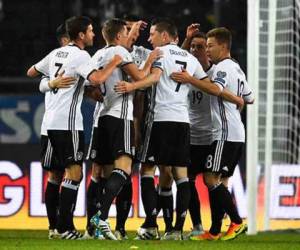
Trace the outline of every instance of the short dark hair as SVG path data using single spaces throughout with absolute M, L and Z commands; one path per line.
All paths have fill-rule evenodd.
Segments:
M 66 27 L 67 33 L 68 33 L 71 40 L 75 40 L 78 38 L 78 34 L 81 32 L 86 33 L 87 29 L 90 24 L 92 24 L 92 20 L 88 17 L 84 16 L 75 16 L 66 20 Z
M 226 44 L 228 49 L 230 50 L 231 48 L 232 41 L 232 37 L 231 33 L 227 28 L 223 27 L 218 27 L 220 28 L 215 28 L 211 30 L 207 33 L 207 37 L 214 37 L 220 45 L 221 44 Z
M 114 18 L 105 22 L 102 28 L 102 32 L 104 39 L 108 41 L 108 42 L 112 42 L 116 37 L 119 32 L 126 26 L 126 22 L 123 20 L 118 18 Z
M 178 32 L 177 28 L 175 24 L 171 19 L 165 18 L 156 18 L 158 19 L 154 19 L 151 23 L 152 26 L 156 25 L 156 30 L 161 33 L 164 31 L 166 31 L 171 37 L 176 38 L 178 36 Z
M 192 40 L 194 38 L 202 38 L 206 40 L 207 40 L 207 37 L 205 33 L 200 31 L 198 32 L 197 32 L 192 36 Z
M 56 32 L 56 37 L 59 42 L 62 37 L 66 37 L 69 38 L 69 36 L 67 32 L 65 23 L 63 23 L 57 27 Z
M 131 14 L 124 14 L 122 19 L 126 21 L 132 22 L 136 22 L 140 20 L 141 20 L 137 15 Z

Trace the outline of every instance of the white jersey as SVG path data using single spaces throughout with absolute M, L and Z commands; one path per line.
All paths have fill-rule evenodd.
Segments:
M 139 67 L 137 68 L 142 68 L 144 65 L 148 57 L 151 52 L 152 51 L 142 46 L 139 46 L 133 45 L 132 49 L 133 49 L 130 53 L 133 59 L 133 62 Z
M 234 104 L 224 100 L 220 97 L 211 96 L 211 100 L 212 108 L 213 130 L 213 140 L 221 140 L 237 142 L 245 142 L 245 130 L 243 125 L 238 107 Z M 238 96 L 242 96 L 247 103 L 253 101 L 253 95 L 251 90 L 248 84 L 244 73 L 241 69 L 238 63 L 229 58 L 226 58 L 217 64 L 214 70 L 212 81 L 221 86 L 227 89 Z
M 56 49 L 51 52 L 43 59 L 35 65 L 36 70 L 49 77 L 50 81 L 54 79 L 58 73 L 65 71 L 64 76 L 71 76 L 76 78 L 75 84 L 68 88 L 64 88 L 56 90 L 50 92 L 48 105 L 47 106 L 47 130 L 83 130 L 83 123 L 81 111 L 81 105 L 83 97 L 84 87 L 85 82 L 83 77 L 82 77 L 76 72 L 76 68 L 90 59 L 90 55 L 84 50 L 73 44 L 69 44 L 69 45 Z
M 182 68 L 185 68 L 189 74 L 199 79 L 207 78 L 207 76 L 198 60 L 193 55 L 174 44 L 169 44 L 158 48 L 163 52 L 163 57 L 157 60 L 152 67 L 158 67 L 163 71 L 159 81 L 156 86 L 154 113 L 154 121 L 169 121 L 189 123 L 188 107 L 189 105 L 188 100 L 189 84 L 182 84 L 176 82 L 170 78 L 171 73 L 181 71 Z
M 198 88 L 190 84 L 189 99 L 189 107 L 190 129 L 190 143 L 193 145 L 210 145 L 212 142 L 212 125 L 211 102 L 211 95 L 207 94 L 203 92 Z M 206 72 L 209 78 L 212 77 L 215 65 L 212 64 Z
M 104 67 L 113 59 L 114 55 L 118 55 L 122 57 L 122 64 L 118 68 L 117 67 L 104 83 L 100 85 L 100 87 L 103 97 L 103 108 L 100 113 L 100 117 L 108 115 L 118 118 L 124 119 L 133 120 L 133 103 L 132 101 L 133 97 L 133 93 L 120 94 L 115 92 L 114 87 L 118 81 L 127 80 L 127 74 L 122 70 L 122 66 L 134 62 L 130 54 L 124 47 L 120 46 L 109 46 L 101 49 L 97 51 L 90 61 L 86 64 L 81 66 L 77 71 L 87 79 L 90 74 L 95 70 Z
M 44 102 L 45 104 L 45 109 L 42 121 L 41 128 L 41 135 L 47 136 L 48 135 L 47 130 L 48 126 L 47 125 L 48 118 L 47 120 L 48 113 L 48 109 L 50 108 L 48 108 L 50 100 L 50 91 L 46 91 L 45 94 Z M 41 82 L 45 82 L 44 81 L 48 83 L 49 82 L 49 78 L 47 77 L 42 77 Z

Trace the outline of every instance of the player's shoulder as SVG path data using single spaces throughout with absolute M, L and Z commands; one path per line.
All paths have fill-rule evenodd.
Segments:
M 115 45 L 117 46 L 113 46 L 111 47 L 113 51 L 114 50 L 116 52 L 129 54 L 129 51 L 124 47 L 120 45 Z
M 141 46 L 133 45 L 132 50 L 133 48 L 133 52 L 140 53 L 148 54 L 151 53 L 151 50 L 147 48 L 146 48 L 143 46 Z

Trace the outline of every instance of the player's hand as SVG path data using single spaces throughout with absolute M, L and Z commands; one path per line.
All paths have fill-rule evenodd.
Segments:
M 148 61 L 149 59 L 150 64 L 154 63 L 155 61 L 163 56 L 163 51 L 162 51 L 158 49 L 154 49 L 149 55 Z
M 114 62 L 118 67 L 122 62 L 123 60 L 121 56 L 119 55 L 114 55 L 113 59 L 112 57 L 112 62 Z
M 51 89 L 68 88 L 72 86 L 75 83 L 76 79 L 76 78 L 68 76 L 64 77 L 63 74 L 64 74 L 64 70 L 63 72 L 59 73 L 57 77 L 53 80 L 49 82 L 49 86 Z
M 114 87 L 115 92 L 120 93 L 127 93 L 135 90 L 134 85 L 134 83 L 132 83 L 124 81 L 119 81 Z
M 137 40 L 140 34 L 140 30 L 144 30 L 147 26 L 148 24 L 145 22 L 141 20 L 139 21 L 134 23 L 131 27 L 131 29 L 128 35 L 128 37 L 127 48 L 131 48 L 132 46 Z
M 191 76 L 190 75 L 185 69 L 181 69 L 183 70 L 180 72 L 174 72 L 170 75 L 171 79 L 172 79 L 177 82 L 186 83 L 190 83 Z
M 200 31 L 200 24 L 198 23 L 194 23 L 190 25 L 187 28 L 186 33 L 186 37 L 187 39 L 191 39 L 196 33 Z

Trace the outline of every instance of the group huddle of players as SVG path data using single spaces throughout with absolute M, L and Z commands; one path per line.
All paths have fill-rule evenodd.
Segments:
M 107 46 L 98 50 L 92 57 L 84 49 L 93 44 L 94 32 L 92 22 L 88 17 L 78 16 L 69 19 L 59 27 L 57 35 L 62 47 L 55 49 L 28 70 L 27 75 L 31 77 L 42 75 L 39 90 L 45 94 L 45 113 L 43 119 L 41 133 L 41 160 L 43 168 L 48 171 L 48 181 L 45 193 L 45 200 L 49 225 L 49 238 L 72 239 L 103 239 L 118 240 L 127 239 L 125 225 L 131 205 L 132 193 L 131 173 L 133 164 L 139 164 L 141 179 L 141 196 L 146 215 L 145 221 L 137 231 L 136 239 L 145 240 L 161 239 L 166 240 L 182 240 L 184 223 L 188 209 L 191 215 L 193 226 L 188 238 L 195 240 L 231 240 L 247 230 L 247 225 L 241 220 L 228 188 L 228 178 L 232 175 L 241 155 L 245 139 L 245 131 L 240 114 L 244 105 L 253 103 L 254 99 L 244 73 L 237 62 L 230 56 L 231 42 L 231 32 L 223 27 L 210 30 L 207 34 L 199 31 L 199 24 L 192 24 L 187 27 L 186 37 L 180 48 L 178 44 L 178 35 L 176 25 L 169 19 L 163 18 L 152 20 L 148 40 L 153 47 L 152 51 L 135 44 L 139 35 L 148 25 L 144 22 L 113 18 L 105 22 L 101 31 Z M 81 112 L 81 103 L 85 95 L 97 100 L 93 117 L 93 127 L 87 158 L 92 161 L 92 172 L 87 194 L 87 226 L 84 235 L 76 230 L 73 223 L 73 214 L 76 203 L 78 190 L 82 176 L 82 165 L 84 158 L 84 147 L 83 120 Z M 202 227 L 198 194 L 195 185 L 195 177 L 201 173 L 208 191 L 211 210 L 211 228 L 206 232 Z M 117 215 L 116 230 L 112 232 L 108 220 L 108 214 L 111 204 L 116 201 Z M 162 208 L 165 225 L 165 233 L 160 238 L 156 218 Z M 176 219 L 173 223 L 173 194 L 171 188 L 174 180 L 177 186 L 176 199 Z M 222 221 L 226 213 L 231 223 L 226 233 L 221 234 Z M 155 187 L 154 176 L 156 168 L 159 168 L 159 185 Z

